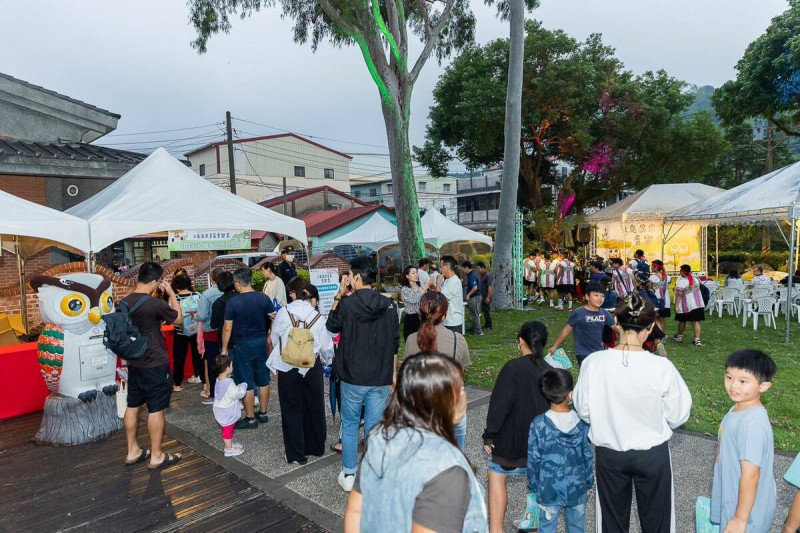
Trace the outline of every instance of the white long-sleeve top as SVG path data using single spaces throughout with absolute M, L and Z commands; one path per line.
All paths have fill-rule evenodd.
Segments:
M 267 361 L 267 367 L 274 373 L 280 371 L 287 372 L 297 368 L 303 377 L 309 369 L 295 367 L 284 362 L 280 354 L 282 347 L 287 345 L 289 331 L 293 327 L 289 314 L 290 312 L 298 320 L 307 324 L 314 320 L 318 313 L 307 301 L 295 300 L 279 310 L 272 325 L 271 336 L 273 349 Z M 315 354 L 320 357 L 325 364 L 330 364 L 333 357 L 333 340 L 326 328 L 326 321 L 324 317 L 320 317 L 310 329 L 314 339 L 313 349 Z
M 691 395 L 682 377 L 671 361 L 644 351 L 609 349 L 591 354 L 583 362 L 573 396 L 574 406 L 579 416 L 590 425 L 589 437 L 593 444 L 617 451 L 646 450 L 667 441 L 672 436 L 673 430 L 688 421 L 692 402 Z
M 217 381 L 215 387 L 215 397 L 213 407 L 213 411 L 215 418 L 220 425 L 225 426 L 233 424 L 240 418 L 241 414 L 242 404 L 241 399 L 245 396 L 247 389 L 247 384 L 243 383 L 236 385 L 232 378 L 228 378 Z

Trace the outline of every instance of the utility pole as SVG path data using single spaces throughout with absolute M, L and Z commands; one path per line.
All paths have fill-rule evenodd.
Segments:
M 234 151 L 232 133 L 231 115 L 230 111 L 226 111 L 226 118 L 227 140 L 229 166 L 229 172 L 230 192 L 236 195 L 235 161 L 234 163 Z
M 770 123 L 767 130 L 765 166 L 765 174 L 770 174 L 773 170 L 774 165 L 773 150 L 773 144 L 774 126 Z M 762 239 L 762 253 L 766 253 L 771 251 L 771 241 L 769 223 L 767 223 L 763 226 Z

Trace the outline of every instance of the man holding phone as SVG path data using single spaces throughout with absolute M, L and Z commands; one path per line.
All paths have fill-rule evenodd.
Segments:
M 373 290 L 372 285 L 378 275 L 374 259 L 363 255 L 352 259 L 350 272 L 343 276 L 326 324 L 328 331 L 341 334 L 334 363 L 336 372 L 340 379 L 343 469 L 338 478 L 339 485 L 347 492 L 352 489 L 358 464 L 358 436 L 362 406 L 365 406 L 365 436 L 380 421 L 391 388 L 394 384 L 399 337 L 398 316 L 393 301 Z

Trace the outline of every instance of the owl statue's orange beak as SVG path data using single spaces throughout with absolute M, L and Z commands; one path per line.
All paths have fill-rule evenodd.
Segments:
M 94 324 L 98 324 L 100 322 L 101 318 L 101 313 L 99 307 L 95 307 L 91 309 L 90 310 L 88 316 L 89 320 Z

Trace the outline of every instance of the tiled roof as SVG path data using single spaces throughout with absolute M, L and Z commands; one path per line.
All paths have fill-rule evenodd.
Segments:
M 22 141 L 9 138 L 0 137 L 0 158 L 5 156 L 26 157 L 44 159 L 57 159 L 83 161 L 127 163 L 137 164 L 145 159 L 148 155 L 135 152 L 120 150 L 84 143 L 45 143 Z
M 346 193 L 326 185 L 309 189 L 298 190 L 286 195 L 286 201 L 290 202 L 321 191 L 327 191 L 351 201 L 358 205 L 363 206 L 369 205 L 367 203 Z M 277 197 L 259 202 L 259 204 L 265 207 L 270 208 L 279 206 L 283 204 L 284 200 L 284 196 L 279 196 Z
M 21 84 L 45 93 L 59 98 L 85 107 L 114 117 L 118 119 L 122 117 L 120 115 L 109 111 L 70 97 L 31 83 L 16 78 L 7 74 L 0 73 L 0 78 L 3 78 L 13 82 Z
M 235 144 L 282 138 L 291 137 L 307 143 L 345 158 L 352 161 L 353 157 L 345 153 L 333 149 L 296 134 L 292 133 L 285 133 L 281 134 L 237 139 L 231 141 Z M 210 147 L 218 147 L 227 145 L 227 141 L 222 141 L 218 142 L 214 142 L 193 150 L 184 154 L 186 156 L 206 149 Z
M 381 209 L 389 209 L 385 206 L 381 205 L 373 205 L 339 210 L 327 211 L 319 211 L 310 213 L 300 219 L 306 222 L 307 230 L 308 236 L 322 236 L 342 226 L 372 213 Z

